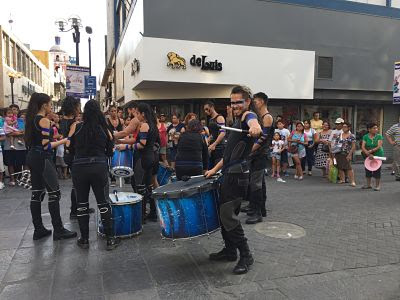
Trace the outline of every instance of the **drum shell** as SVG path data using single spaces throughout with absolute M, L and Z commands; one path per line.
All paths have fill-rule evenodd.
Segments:
M 168 183 L 169 183 L 171 177 L 173 172 L 168 168 L 160 163 L 157 176 L 157 180 L 160 186 L 162 186 Z
M 113 229 L 115 236 L 120 237 L 129 237 L 137 235 L 141 233 L 142 229 L 142 201 L 131 203 L 111 203 Z M 98 219 L 98 231 L 101 235 L 105 234 L 103 226 L 100 217 Z
M 205 192 L 200 192 L 191 196 L 179 198 L 161 198 L 156 200 L 157 209 L 161 228 L 161 234 L 164 238 L 173 239 L 181 239 L 190 238 L 207 234 L 217 230 L 220 226 L 218 214 L 218 194 L 216 189 L 212 189 Z
M 123 151 L 115 150 L 112 158 L 111 159 L 111 172 L 114 176 L 121 177 L 128 177 L 133 175 L 133 166 L 134 154 L 132 151 L 128 150 Z

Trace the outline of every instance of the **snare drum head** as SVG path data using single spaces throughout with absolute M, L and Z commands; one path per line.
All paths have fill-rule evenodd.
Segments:
M 185 197 L 189 197 L 200 192 L 206 192 L 210 190 L 213 190 L 217 188 L 217 182 L 215 178 L 209 179 L 204 178 L 206 177 L 197 177 L 191 179 L 187 181 L 179 181 L 170 183 L 165 185 L 158 188 L 153 191 L 153 196 L 158 199 L 167 198 L 172 198 L 179 199 Z
M 142 195 L 136 193 L 130 192 L 118 192 L 117 194 L 118 200 L 117 202 L 115 194 L 111 193 L 109 195 L 112 205 L 122 205 L 138 203 L 138 202 L 142 201 Z
M 134 172 L 132 168 L 120 166 L 121 167 L 115 167 L 111 169 L 112 176 L 113 175 L 117 177 L 128 177 L 133 176 Z

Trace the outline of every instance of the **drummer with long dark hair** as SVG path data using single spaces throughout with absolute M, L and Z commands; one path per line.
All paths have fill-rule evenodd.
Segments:
M 57 176 L 57 172 L 53 160 L 53 149 L 62 144 L 67 144 L 67 138 L 52 142 L 52 137 L 51 122 L 46 116 L 52 112 L 51 98 L 47 94 L 39 93 L 33 93 L 29 102 L 26 116 L 25 137 L 26 144 L 29 148 L 27 159 L 27 165 L 29 166 L 31 174 L 32 192 L 30 207 L 34 229 L 33 239 L 37 240 L 51 234 L 51 230 L 46 229 L 42 223 L 41 210 L 41 204 L 47 192 L 49 196 L 48 207 L 54 231 L 53 236 L 53 240 L 66 239 L 76 237 L 76 233 L 64 228 L 60 214 L 60 204 L 61 194 Z
M 254 142 L 254 137 L 259 137 L 261 133 L 261 128 L 258 122 L 257 115 L 253 112 L 249 111 L 249 107 L 251 102 L 251 92 L 246 88 L 241 86 L 237 86 L 232 89 L 230 99 L 235 121 L 233 128 L 247 130 L 248 133 L 232 131 L 229 135 L 223 158 L 218 164 L 206 173 L 207 178 L 213 176 L 218 170 L 222 169 L 223 177 L 223 181 L 221 186 L 220 205 L 221 232 L 226 246 L 219 252 L 210 254 L 210 260 L 225 261 L 237 261 L 237 249 L 239 249 L 240 255 L 239 261 L 233 271 L 236 274 L 240 274 L 247 273 L 254 260 L 250 252 L 246 237 L 238 217 L 241 201 L 245 198 L 249 180 L 249 169 L 246 161 L 252 149 Z
M 66 137 L 68 136 L 70 129 L 75 120 L 80 114 L 81 110 L 81 106 L 80 99 L 71 96 L 67 96 L 62 102 L 61 112 L 63 113 L 63 117 L 60 121 L 60 131 L 63 136 Z M 77 205 L 76 192 L 73 184 L 70 195 L 71 202 L 70 213 L 70 219 L 77 219 Z M 71 146 L 70 149 L 66 149 L 64 153 L 64 160 L 70 169 L 72 168 L 73 156 Z M 95 211 L 92 207 L 89 210 L 90 213 L 94 213 Z
M 105 118 L 100 109 L 99 103 L 95 100 L 89 100 L 85 105 L 82 122 L 73 124 L 69 133 L 67 146 L 72 145 L 74 150 L 74 157 L 72 169 L 72 177 L 77 195 L 77 214 L 81 235 L 77 242 L 78 246 L 85 249 L 89 248 L 89 197 L 90 187 L 93 191 L 99 208 L 101 219 L 107 239 L 107 250 L 113 250 L 121 241 L 114 237 L 112 220 L 111 219 L 111 206 L 107 200 L 109 195 L 108 172 L 108 157 L 112 156 L 114 144 L 112 135 L 107 126 Z
M 150 212 L 145 218 L 155 222 L 157 219 L 155 203 L 151 196 L 152 192 L 152 176 L 159 163 L 158 155 L 156 149 L 156 144 L 159 139 L 159 132 L 158 132 L 156 115 L 148 104 L 144 103 L 139 103 L 136 112 L 136 117 L 141 124 L 140 127 L 136 142 L 133 144 L 133 148 L 139 155 L 144 173 L 142 183 L 145 187 L 143 193 L 144 199 L 142 207 L 143 207 L 143 218 L 145 215 L 146 207 L 146 203 L 150 202 Z

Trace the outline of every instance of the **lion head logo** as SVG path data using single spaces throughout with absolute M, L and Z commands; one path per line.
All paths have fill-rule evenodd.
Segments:
M 182 57 L 181 57 L 177 54 L 173 52 L 170 52 L 167 54 L 168 60 L 167 66 L 172 68 L 173 69 L 178 69 L 183 68 L 181 69 L 186 69 L 186 60 Z

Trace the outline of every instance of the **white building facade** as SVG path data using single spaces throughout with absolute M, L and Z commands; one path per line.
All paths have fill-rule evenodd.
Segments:
M 1 41 L 0 46 L 0 107 L 7 107 L 12 104 L 11 89 L 11 85 L 9 75 L 11 73 L 18 74 L 21 78 L 15 78 L 13 86 L 14 94 L 14 103 L 20 106 L 21 109 L 26 108 L 31 94 L 35 92 L 41 92 L 50 95 L 54 95 L 54 76 L 52 72 L 44 66 L 26 46 L 14 35 L 0 25 L 0 37 Z

